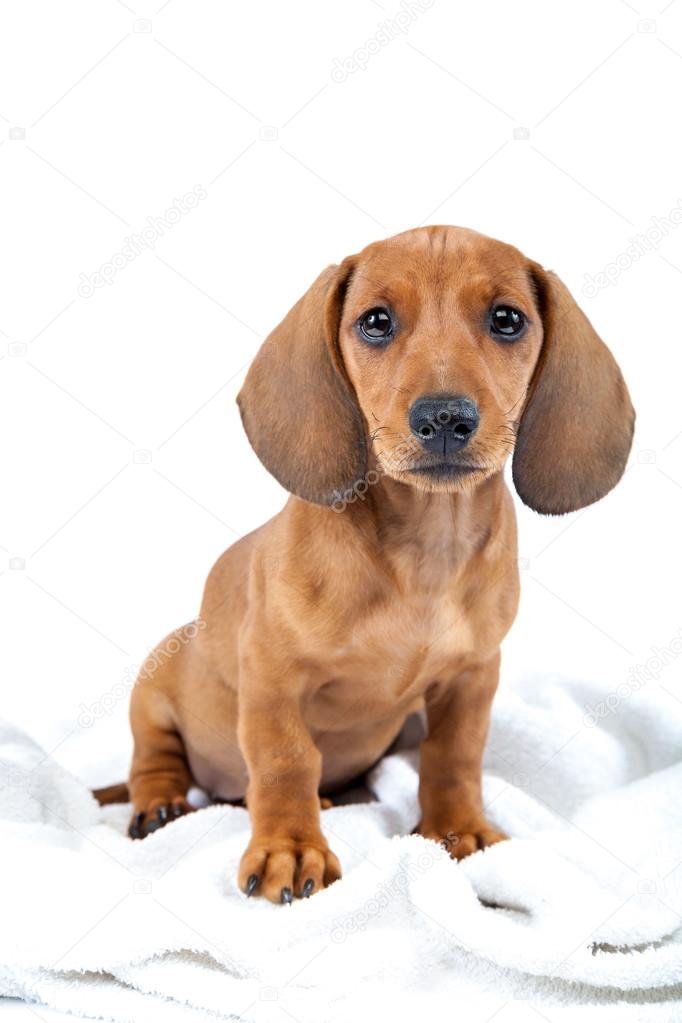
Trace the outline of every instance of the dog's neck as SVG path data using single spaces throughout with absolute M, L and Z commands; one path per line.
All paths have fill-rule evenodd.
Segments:
M 388 550 L 412 548 L 418 557 L 450 560 L 465 557 L 488 538 L 494 516 L 504 495 L 505 486 L 502 473 L 498 473 L 471 489 L 451 492 L 428 492 L 400 482 L 384 475 L 366 492 L 365 499 L 355 505 L 361 518 L 373 529 L 377 543 Z

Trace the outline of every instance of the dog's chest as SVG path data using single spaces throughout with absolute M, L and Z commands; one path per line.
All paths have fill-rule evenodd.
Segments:
M 363 665 L 372 664 L 374 668 L 384 665 L 391 667 L 396 677 L 401 677 L 401 673 L 409 669 L 412 675 L 430 674 L 441 666 L 444 659 L 450 660 L 463 653 L 472 646 L 471 618 L 458 600 L 451 596 L 426 596 L 395 599 L 375 612 L 358 618 L 354 625 L 350 658 L 355 654 Z
M 419 704 L 432 683 L 451 681 L 480 657 L 492 653 L 505 633 L 507 614 L 500 614 L 501 589 L 484 556 L 477 549 L 478 536 L 448 544 L 440 538 L 448 535 L 433 528 L 425 539 L 419 535 L 412 541 L 385 547 L 382 558 L 373 559 L 372 574 L 361 575 L 356 565 L 358 584 L 353 586 L 350 571 L 337 589 L 315 607 L 309 604 L 312 625 L 301 638 L 301 651 L 307 649 L 314 679 L 311 712 L 319 728 L 360 727 L 409 711 Z
M 445 676 L 455 674 L 473 648 L 473 632 L 471 618 L 455 599 L 441 597 L 433 598 L 396 599 L 367 610 L 355 619 L 350 630 L 339 638 L 324 667 L 314 702 L 319 726 L 330 725 L 336 722 L 366 721 L 389 717 L 418 703 L 431 683 Z

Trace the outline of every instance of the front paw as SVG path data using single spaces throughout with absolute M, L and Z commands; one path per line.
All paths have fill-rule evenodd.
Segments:
M 304 838 L 284 834 L 261 832 L 253 835 L 240 863 L 238 879 L 239 887 L 248 896 L 259 894 L 273 902 L 285 904 L 291 903 L 294 896 L 306 898 L 342 877 L 340 863 L 319 831 Z
M 415 832 L 426 838 L 437 842 L 450 854 L 451 858 L 459 860 L 479 850 L 507 839 L 507 835 L 495 829 L 483 818 L 453 824 L 451 828 L 439 826 L 424 820 L 420 821 Z

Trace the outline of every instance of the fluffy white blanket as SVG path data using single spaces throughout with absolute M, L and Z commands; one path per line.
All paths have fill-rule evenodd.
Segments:
M 282 907 L 244 898 L 235 885 L 237 863 L 249 836 L 246 811 L 214 805 L 179 820 L 139 843 L 125 837 L 128 807 L 99 808 L 85 786 L 49 759 L 28 737 L 6 724 L 0 728 L 0 992 L 87 1016 L 131 1023 L 219 1019 L 311 1023 L 466 1016 L 467 1022 L 538 1020 L 538 1012 L 553 1021 L 679 1021 L 682 1013 L 682 706 L 676 695 L 650 681 L 640 692 L 612 692 L 598 684 L 543 678 L 500 689 L 487 755 L 484 791 L 489 817 L 514 838 L 456 865 L 437 845 L 409 835 L 418 818 L 416 752 L 399 753 L 384 760 L 370 779 L 376 801 L 324 810 L 323 828 L 344 866 L 343 881 L 307 900 Z

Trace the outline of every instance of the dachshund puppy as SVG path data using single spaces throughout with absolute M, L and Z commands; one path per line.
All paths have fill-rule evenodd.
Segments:
M 286 903 L 317 891 L 340 877 L 340 865 L 320 829 L 320 799 L 357 779 L 387 751 L 412 711 L 425 709 L 428 733 L 421 747 L 419 832 L 460 858 L 506 837 L 486 819 L 481 796 L 481 762 L 499 670 L 499 647 L 515 616 L 519 597 L 515 513 L 502 471 L 511 453 L 514 488 L 524 503 L 544 515 L 571 512 L 602 498 L 620 479 L 630 450 L 634 415 L 625 383 L 612 356 L 560 280 L 510 246 L 463 228 L 427 226 L 381 241 L 325 270 L 264 343 L 249 371 L 238 400 L 246 433 L 262 463 L 291 494 L 282 512 L 223 553 L 208 577 L 199 621 L 163 641 L 132 692 L 131 719 L 135 743 L 129 788 L 134 807 L 130 835 L 141 838 L 189 809 L 185 796 L 193 783 L 225 801 L 246 800 L 253 829 L 237 878 L 243 892 Z

